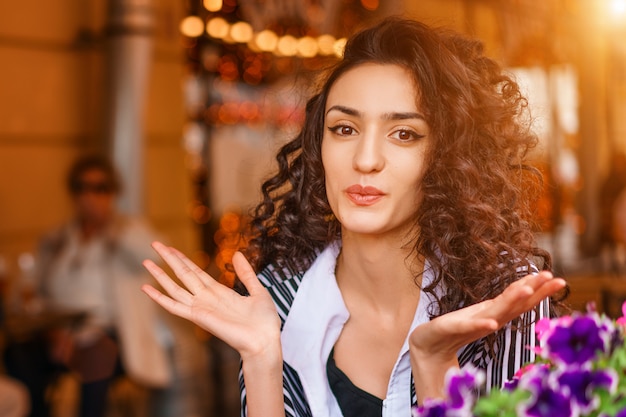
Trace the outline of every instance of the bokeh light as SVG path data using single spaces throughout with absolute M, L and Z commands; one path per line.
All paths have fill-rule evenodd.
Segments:
M 204 22 L 200 17 L 196 16 L 188 16 L 182 20 L 179 27 L 180 31 L 184 36 L 191 37 L 197 37 L 201 36 L 204 32 Z
M 286 35 L 281 37 L 278 41 L 277 48 L 277 52 L 284 56 L 296 56 L 298 49 L 298 40 L 294 37 L 290 35 Z
M 236 42 L 242 43 L 246 43 L 252 40 L 254 34 L 251 25 L 246 22 L 240 21 L 232 25 L 230 29 L 230 35 L 232 39 Z
M 246 44 L 249 50 L 255 53 L 266 52 L 272 53 L 278 57 L 288 57 L 313 58 L 321 55 L 342 57 L 346 41 L 345 37 L 337 40 L 332 34 L 322 34 L 316 38 L 309 36 L 298 37 L 288 34 L 280 37 L 274 30 L 266 29 L 257 33 L 248 22 L 240 21 L 230 23 L 222 17 L 216 16 L 208 20 L 204 29 L 209 36 L 228 44 L 234 44 L 239 43 Z M 189 16 L 181 22 L 181 31 L 190 38 L 198 37 L 202 35 L 200 28 L 202 20 L 196 16 Z M 222 4 L 222 11 L 229 6 L 231 0 L 203 0 L 205 8 L 212 11 Z M 248 78 L 260 81 L 254 70 L 248 73 Z M 189 41 L 196 41 L 194 38 Z
M 278 36 L 273 31 L 269 30 L 263 30 L 256 35 L 256 44 L 260 50 L 267 52 L 271 52 L 275 50 L 277 46 L 278 42 Z
M 225 19 L 219 17 L 215 17 L 208 21 L 206 28 L 207 33 L 212 37 L 218 39 L 224 39 L 229 34 L 230 26 Z
M 333 46 L 334 48 L 334 52 L 337 57 L 342 58 L 347 41 L 347 39 L 346 38 L 343 38 L 336 40 Z
M 223 5 L 223 4 L 222 0 L 203 0 L 203 4 L 206 9 L 211 12 L 216 12 L 221 10 Z
M 298 55 L 305 58 L 310 58 L 316 56 L 318 52 L 319 48 L 317 41 L 313 38 L 309 36 L 305 36 L 298 40 L 297 51 Z
M 319 36 L 317 40 L 320 53 L 324 55 L 331 55 L 335 53 L 334 45 L 336 40 L 334 36 L 327 34 Z

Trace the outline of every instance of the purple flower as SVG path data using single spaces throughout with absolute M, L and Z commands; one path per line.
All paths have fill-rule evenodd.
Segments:
M 519 385 L 519 378 L 517 377 L 513 377 L 513 378 L 509 380 L 504 383 L 503 388 L 506 391 L 514 391 Z
M 417 408 L 414 413 L 414 417 L 446 417 L 448 414 L 449 407 L 443 400 L 435 399 L 430 399 L 425 401 L 425 403 Z
M 596 389 L 604 389 L 610 392 L 616 390 L 617 380 L 617 376 L 614 370 L 594 370 L 570 367 L 560 374 L 557 378 L 558 384 L 563 388 L 566 393 L 570 395 L 580 408 L 582 412 L 586 414 L 594 410 L 598 407 L 599 398 L 592 392 Z
M 523 389 L 533 392 L 538 392 L 548 385 L 551 379 L 551 368 L 545 364 L 539 364 L 535 366 L 529 366 L 520 377 L 519 386 Z
M 530 401 L 529 404 L 522 409 L 523 415 L 533 417 L 570 417 L 574 415 L 572 406 L 568 397 L 561 392 L 550 387 L 544 386 L 538 390 Z
M 549 356 L 565 364 L 583 364 L 595 358 L 598 351 L 604 351 L 605 343 L 601 335 L 602 329 L 593 318 L 586 316 L 575 317 L 568 327 L 556 326 L 548 336 L 546 342 Z
M 426 400 L 422 406 L 413 408 L 414 417 L 466 417 L 479 416 L 560 417 L 626 417 L 625 396 L 622 387 L 626 373 L 626 302 L 622 307 L 624 315 L 621 319 L 614 321 L 590 307 L 586 314 L 579 313 L 554 319 L 543 319 L 535 324 L 540 346 L 532 349 L 542 358 L 517 370 L 512 380 L 505 383 L 503 391 L 492 391 L 486 398 L 476 399 L 484 381 L 485 373 L 472 367 L 447 372 L 445 384 L 445 399 Z
M 520 377 L 519 388 L 530 393 L 531 397 L 523 403 L 519 404 L 517 414 L 521 416 L 530 417 L 571 417 L 577 415 L 576 410 L 572 406 L 569 396 L 560 388 L 556 378 L 557 373 L 546 366 L 536 366 L 531 368 Z
M 449 372 L 446 376 L 446 381 L 448 404 L 452 409 L 471 409 L 476 400 L 478 390 L 484 381 L 484 373 L 473 367 L 468 366 L 460 370 Z
M 517 372 L 516 372 L 511 380 L 505 382 L 503 388 L 508 391 L 514 391 L 520 385 L 520 381 L 525 381 L 521 385 L 528 387 L 528 385 L 540 385 L 551 369 L 548 364 L 542 363 L 530 363 L 520 368 Z
M 462 369 L 450 369 L 446 374 L 445 384 L 446 390 L 446 399 L 426 399 L 423 404 L 416 408 L 414 412 L 414 417 L 463 417 L 472 415 L 471 411 L 475 404 L 478 396 L 478 390 L 484 382 L 485 377 L 484 372 L 477 369 L 471 366 L 467 366 Z
M 556 327 L 569 327 L 572 321 L 572 316 L 564 316 L 556 318 L 544 318 L 539 320 L 535 325 L 535 331 L 539 339 L 540 343 L 532 349 L 536 354 L 541 356 L 546 359 L 550 359 L 545 345 L 546 341 L 552 334 Z

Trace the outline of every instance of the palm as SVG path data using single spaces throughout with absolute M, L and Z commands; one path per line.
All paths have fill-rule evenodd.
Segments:
M 243 356 L 256 354 L 279 336 L 280 324 L 276 309 L 268 292 L 258 281 L 252 268 L 242 254 L 238 253 L 232 258 L 236 271 L 249 292 L 250 296 L 242 296 L 231 289 L 219 283 L 175 249 L 166 247 L 156 242 L 154 248 L 171 268 L 184 286 L 183 288 L 171 279 L 164 271 L 151 261 L 145 261 L 144 265 L 169 295 L 169 297 L 147 284 L 143 289 L 151 298 L 171 313 L 189 320 L 218 337 L 235 349 Z
M 449 368 L 458 366 L 457 351 L 463 346 L 488 335 L 533 308 L 545 298 L 562 289 L 566 285 L 562 279 L 552 279 L 551 273 L 543 272 L 536 275 L 529 275 L 511 285 L 499 296 L 438 317 L 417 327 L 410 335 L 411 359 L 417 398 L 435 398 L 443 396 L 444 375 Z
M 454 355 L 459 348 L 480 338 L 484 337 L 533 308 L 543 300 L 563 288 L 566 283 L 561 279 L 553 279 L 550 273 L 542 272 L 536 275 L 529 275 L 510 285 L 503 293 L 496 297 L 438 317 L 416 328 L 411 335 L 411 341 L 415 347 L 425 352 L 441 355 Z

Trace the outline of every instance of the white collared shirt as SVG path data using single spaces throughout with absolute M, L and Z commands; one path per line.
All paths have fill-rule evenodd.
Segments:
M 336 342 L 349 315 L 336 281 L 335 272 L 336 260 L 340 250 L 340 244 L 332 244 L 324 250 L 305 274 L 303 278 L 284 325 L 281 337 L 284 361 L 290 365 L 299 375 L 313 416 L 342 417 L 341 412 L 329 385 L 326 370 L 326 364 L 331 351 Z M 411 371 L 408 340 L 409 332 L 404 342 L 391 374 L 386 396 L 383 402 L 383 417 L 388 416 L 398 417 L 411 416 Z M 422 291 L 410 330 L 429 320 L 427 309 L 432 296 Z M 432 278 L 426 271 L 422 281 L 426 286 Z

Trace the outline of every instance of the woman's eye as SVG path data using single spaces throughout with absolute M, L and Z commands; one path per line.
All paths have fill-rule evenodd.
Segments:
M 424 135 L 420 135 L 415 132 L 411 130 L 403 129 L 402 129 L 395 131 L 392 135 L 392 136 L 401 141 L 410 141 L 419 139 L 423 137 L 424 137 Z
M 354 135 L 356 132 L 354 128 L 350 126 L 344 125 L 338 125 L 340 126 L 329 127 L 329 130 L 334 133 L 343 136 L 347 136 Z

